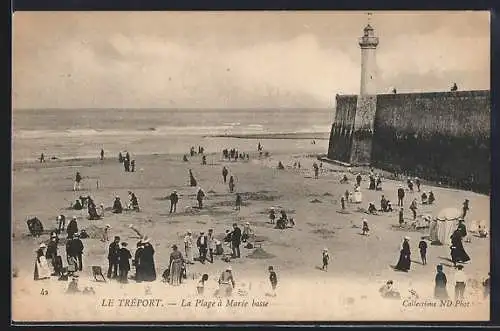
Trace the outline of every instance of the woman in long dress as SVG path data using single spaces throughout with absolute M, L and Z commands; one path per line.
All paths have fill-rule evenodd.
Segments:
M 148 238 L 141 240 L 144 246 L 142 252 L 140 262 L 140 266 L 141 280 L 146 282 L 155 281 L 157 276 L 155 267 L 154 256 L 155 251 L 153 247 L 149 242 Z
M 443 266 L 438 264 L 437 268 L 437 272 L 435 278 L 435 284 L 434 295 L 435 299 L 448 299 L 448 295 L 446 285 L 447 287 L 447 280 L 446 276 L 443 271 Z
M 170 255 L 169 270 L 170 270 L 169 277 L 169 284 L 175 286 L 176 286 L 180 285 L 181 281 L 182 273 L 182 268 L 184 261 L 184 259 L 181 252 L 179 251 L 177 246 L 173 244 L 172 248 L 173 250 Z
M 47 246 L 43 243 L 39 246 L 39 248 L 36 252 L 36 256 L 34 274 L 34 280 L 40 280 L 50 278 L 51 272 L 46 259 L 45 254 L 45 250 Z
M 470 261 L 470 258 L 466 252 L 465 252 L 462 241 L 462 235 L 461 231 L 458 229 L 454 231 L 454 232 L 450 238 L 451 238 L 451 256 L 452 262 L 453 262 L 455 266 L 457 262 L 466 262 Z
M 400 256 L 397 265 L 395 266 L 395 270 L 403 271 L 407 272 L 410 268 L 411 264 L 411 258 L 410 260 L 411 253 L 409 243 L 409 237 L 404 237 L 404 242 L 403 240 L 402 248 L 400 252 Z

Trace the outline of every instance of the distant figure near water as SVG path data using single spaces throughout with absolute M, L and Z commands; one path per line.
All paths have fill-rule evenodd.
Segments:
M 100 159 L 101 161 L 104 160 L 104 151 L 102 148 L 100 154 Z

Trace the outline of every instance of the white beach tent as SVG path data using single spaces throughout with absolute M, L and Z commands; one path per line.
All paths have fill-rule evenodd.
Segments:
M 443 245 L 447 245 L 451 244 L 450 236 L 457 227 L 461 214 L 459 210 L 455 208 L 445 208 L 433 219 L 430 225 L 430 237 L 431 241 L 435 243 L 439 243 Z

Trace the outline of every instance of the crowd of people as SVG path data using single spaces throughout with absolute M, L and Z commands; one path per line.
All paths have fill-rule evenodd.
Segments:
M 178 242 L 172 245 L 168 264 L 161 274 L 161 281 L 176 287 L 186 281 L 189 266 L 198 262 L 202 264 L 211 263 L 218 257 L 225 262 L 241 258 L 241 244 L 250 249 L 256 234 L 248 221 L 241 227 L 236 223 L 232 224 L 232 229 L 227 229 L 222 242 L 214 237 L 215 229 L 209 228 L 206 233 L 202 230 L 194 238 L 192 230 L 187 230 L 182 242 L 183 250 L 179 249 Z M 57 219 L 57 230 L 51 233 L 48 244 L 42 243 L 36 252 L 34 279 L 38 280 L 57 276 L 62 280 L 74 277 L 68 288 L 75 289 L 78 273 L 84 270 L 83 254 L 85 247 L 82 239 L 89 238 L 84 229 L 79 231 L 77 218 L 73 217 L 66 227 L 66 216 L 60 214 Z M 127 242 L 122 241 L 120 236 L 114 236 L 114 240 L 108 246 L 107 258 L 108 262 L 107 277 L 124 284 L 132 280 L 139 282 L 152 282 L 158 280 L 155 262 L 155 250 L 148 237 L 141 234 L 134 251 L 130 250 Z M 462 299 L 466 281 L 463 271 L 463 264 L 471 260 L 461 243 L 467 235 L 464 220 L 470 207 L 467 199 L 463 203 L 461 220 L 451 236 L 451 260 L 457 271 L 455 278 L 455 296 Z M 105 218 L 103 203 L 98 213 L 95 203 L 90 195 L 82 196 L 72 205 L 75 210 L 87 209 L 90 221 Z M 393 269 L 399 271 L 409 272 L 411 268 L 411 237 L 405 236 L 402 241 L 399 258 Z M 270 207 L 269 212 L 269 222 L 274 228 L 282 230 L 295 227 L 296 223 L 283 209 L 279 211 L 279 218 L 275 207 Z M 228 263 L 218 278 L 219 294 L 230 296 L 235 285 L 235 278 L 231 267 Z M 347 203 L 362 203 L 361 183 L 363 179 L 359 172 L 355 177 L 353 192 L 347 190 L 340 200 L 342 209 L 346 209 Z M 223 183 L 228 185 L 229 193 L 235 193 L 235 209 L 239 210 L 242 205 L 242 195 L 236 191 L 236 176 L 224 165 L 221 170 Z M 441 298 L 447 297 L 446 290 L 447 281 L 442 265 L 438 265 L 435 281 L 436 285 L 435 296 Z M 379 209 L 373 201 L 368 204 L 368 214 L 389 213 L 394 211 L 390 200 L 386 198 L 386 194 L 382 194 Z M 189 169 L 189 186 L 196 187 L 196 199 L 198 208 L 203 210 L 203 203 L 206 193 L 199 185 L 191 169 Z M 395 193 L 398 199 L 399 225 L 403 227 L 404 219 L 405 188 L 401 184 Z M 248 154 L 240 153 L 235 148 L 222 150 L 223 160 L 228 161 L 249 158 Z M 28 217 L 28 227 L 33 235 L 38 237 L 44 232 L 42 222 L 35 217 Z M 370 170 L 368 190 L 382 191 L 382 176 Z M 61 255 L 58 251 L 59 238 L 65 229 L 67 234 L 65 241 L 67 267 L 63 266 Z M 135 163 L 127 152 L 125 156 L 119 155 L 119 161 L 124 164 L 125 172 L 134 172 Z M 407 179 L 407 188 L 409 192 L 421 192 L 422 185 L 419 178 Z M 175 189 L 168 197 L 170 204 L 169 214 L 176 214 L 179 195 Z M 138 200 L 134 192 L 128 190 L 129 198 L 128 210 L 140 212 Z M 427 242 L 421 237 L 418 247 L 423 265 L 427 265 Z M 125 210 L 118 194 L 114 200 L 111 210 L 113 214 L 121 214 Z M 421 194 L 421 204 L 431 205 L 436 201 L 432 190 Z M 393 282 L 389 280 L 380 292 L 385 297 L 394 297 Z M 274 292 L 277 286 L 277 276 L 273 266 L 269 266 L 269 281 Z M 322 252 L 322 270 L 327 271 L 330 257 L 326 247 Z M 202 293 L 209 276 L 205 272 L 197 284 L 198 293 Z M 416 221 L 418 205 L 415 197 L 407 209 L 412 212 L 412 219 Z M 190 156 L 200 154 L 205 165 L 206 161 L 203 147 L 199 146 L 197 154 L 193 146 L 190 151 Z M 324 164 L 313 162 L 314 178 L 318 178 Z M 82 175 L 77 171 L 73 189 L 79 192 Z M 367 219 L 362 218 L 362 235 L 368 235 L 370 231 Z M 111 226 L 107 225 L 102 240 L 107 242 Z M 349 179 L 345 173 L 340 180 L 340 184 L 349 184 Z M 277 164 L 279 169 L 285 169 L 281 161 Z M 301 167 L 300 162 L 294 162 L 294 168 Z M 135 269 L 135 275 L 129 276 L 131 269 Z M 262 153 L 262 146 L 259 142 L 258 151 Z M 101 150 L 101 161 L 105 155 Z M 229 254 L 225 253 L 225 248 L 229 250 Z

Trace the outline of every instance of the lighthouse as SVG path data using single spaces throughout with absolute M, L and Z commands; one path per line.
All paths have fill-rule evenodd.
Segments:
M 370 21 L 366 26 L 363 31 L 363 36 L 359 38 L 359 45 L 361 49 L 361 71 L 360 94 L 361 96 L 366 95 L 376 95 L 376 77 L 377 73 L 376 56 L 376 50 L 379 43 L 379 38 L 375 36 L 374 28 L 370 25 Z

